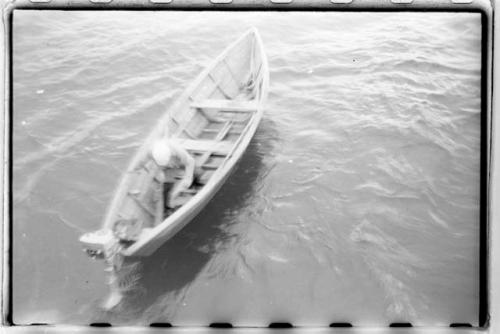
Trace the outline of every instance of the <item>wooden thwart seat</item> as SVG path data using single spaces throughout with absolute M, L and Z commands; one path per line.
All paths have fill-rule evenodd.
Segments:
M 182 139 L 178 139 L 178 143 L 188 151 L 207 152 L 212 152 L 225 155 L 229 154 L 233 147 L 233 143 L 229 142 L 210 140 L 202 140 Z
M 253 112 L 257 111 L 258 104 L 254 101 L 247 101 L 215 99 L 205 99 L 207 100 L 202 100 L 191 103 L 191 107 L 199 109 L 210 110 L 217 110 L 221 112 L 246 113 Z
M 215 165 L 211 164 L 212 165 L 206 164 L 205 164 L 200 167 L 204 170 L 215 170 L 219 168 L 220 167 L 219 165 Z

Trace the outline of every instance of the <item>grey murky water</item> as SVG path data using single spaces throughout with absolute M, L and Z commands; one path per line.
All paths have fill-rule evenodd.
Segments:
M 447 325 L 452 322 L 477 323 L 478 301 L 480 81 L 480 14 L 434 13 L 313 13 L 77 12 L 16 11 L 14 28 L 14 320 L 18 323 L 86 323 L 105 320 L 113 323 L 144 324 L 163 321 L 179 325 L 205 325 L 212 322 L 231 322 L 235 325 L 265 325 L 273 321 L 286 321 L 299 325 L 323 325 L 343 321 L 361 325 L 384 325 L 398 320 L 420 325 Z M 269 58 L 271 77 L 269 100 L 264 119 L 239 168 L 201 215 L 151 257 L 129 262 L 129 294 L 114 312 L 103 313 L 97 308 L 106 292 L 102 263 L 90 261 L 81 250 L 77 240 L 80 233 L 99 228 L 109 200 L 124 167 L 156 121 L 188 83 L 230 42 L 252 25 L 259 29 Z

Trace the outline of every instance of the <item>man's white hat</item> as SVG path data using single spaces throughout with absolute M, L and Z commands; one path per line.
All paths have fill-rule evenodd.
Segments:
M 156 163 L 160 166 L 165 167 L 169 164 L 171 157 L 172 153 L 170 148 L 168 144 L 165 139 L 161 140 L 157 140 L 153 145 L 152 150 L 152 156 Z

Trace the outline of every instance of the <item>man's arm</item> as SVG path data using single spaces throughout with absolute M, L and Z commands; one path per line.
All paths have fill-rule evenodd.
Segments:
M 181 146 L 176 143 L 172 143 L 172 145 L 176 152 L 176 154 L 184 166 L 185 168 L 185 173 L 182 181 L 181 181 L 185 187 L 185 188 L 189 188 L 191 185 L 193 181 L 195 166 L 195 159 Z

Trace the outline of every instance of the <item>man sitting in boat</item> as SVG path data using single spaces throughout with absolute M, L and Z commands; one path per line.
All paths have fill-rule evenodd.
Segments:
M 173 189 L 169 193 L 166 199 L 166 205 L 171 208 L 175 208 L 183 203 L 179 203 L 179 196 L 181 192 L 187 190 L 192 185 L 194 176 L 195 164 L 195 160 L 183 147 L 178 144 L 174 140 L 163 137 L 163 138 L 155 142 L 152 147 L 151 156 L 158 166 L 165 168 L 180 168 L 184 167 L 184 174 L 182 179 L 174 185 Z

